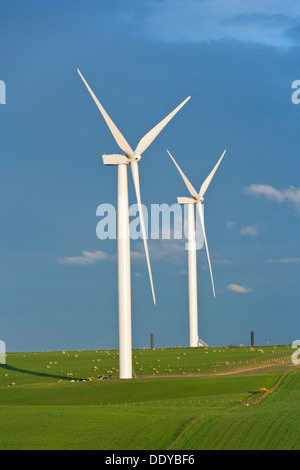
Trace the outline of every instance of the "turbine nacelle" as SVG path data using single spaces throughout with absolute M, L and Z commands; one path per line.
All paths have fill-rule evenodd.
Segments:
M 102 155 L 102 157 L 104 165 L 112 165 L 127 164 L 127 165 L 135 161 L 137 162 L 140 161 L 141 157 L 140 155 L 134 155 L 136 156 L 131 158 L 125 155 L 117 154 L 108 154 L 110 155 L 104 154 L 106 155 Z
M 107 154 L 103 155 L 102 156 L 102 157 L 104 165 L 112 165 L 127 164 L 127 166 L 130 162 L 128 158 L 124 155 L 116 154 L 105 155 Z
M 202 203 L 204 200 L 204 198 L 202 197 L 197 198 L 183 197 L 177 197 L 178 204 L 193 204 Z

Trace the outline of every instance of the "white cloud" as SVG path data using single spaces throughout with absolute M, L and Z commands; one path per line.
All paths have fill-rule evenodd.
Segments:
M 148 241 L 150 261 L 166 261 L 175 264 L 181 264 L 187 261 L 187 252 L 185 249 L 185 244 L 184 240 L 175 240 L 154 240 Z M 84 250 L 79 256 L 74 256 L 57 259 L 60 264 L 71 265 L 89 265 L 108 260 L 111 261 L 117 261 L 117 255 L 112 255 L 100 250 L 97 250 L 92 252 Z M 135 242 L 134 249 L 132 245 L 130 254 L 133 261 L 145 261 L 146 259 L 143 241 Z
M 248 194 L 258 196 L 263 196 L 270 200 L 270 201 L 274 201 L 280 203 L 286 202 L 291 203 L 295 207 L 298 212 L 300 212 L 300 188 L 298 188 L 291 186 L 287 189 L 279 190 L 270 185 L 262 184 L 254 184 L 245 188 L 245 192 Z
M 173 264 L 181 264 L 186 261 L 187 253 L 185 249 L 185 240 L 172 240 L 152 240 L 148 242 L 150 261 L 157 261 L 165 260 Z M 143 242 L 137 242 L 137 249 L 132 251 L 131 254 L 132 258 L 136 260 L 145 260 L 145 254 Z
M 252 289 L 249 287 L 245 286 L 241 286 L 237 284 L 230 284 L 224 289 L 239 293 L 248 293 L 252 292 Z
M 213 264 L 221 264 L 228 265 L 233 264 L 233 261 L 230 261 L 226 259 L 213 259 L 211 260 Z
M 180 270 L 178 271 L 178 275 L 186 276 L 188 273 L 189 272 L 185 269 Z
M 257 224 L 253 224 L 255 225 L 252 225 L 241 227 L 240 232 L 241 235 L 250 236 L 256 236 L 258 235 L 258 231 Z
M 270 200 L 280 202 L 284 201 L 285 198 L 282 192 L 281 192 L 270 185 L 262 184 L 253 184 L 245 188 L 245 192 L 249 194 L 253 194 L 257 196 L 261 196 L 261 195 L 266 197 Z
M 130 254 L 132 259 L 138 259 L 136 260 L 143 259 L 145 258 L 145 253 L 141 251 L 131 250 Z
M 249 2 L 243 2 L 239 0 L 165 0 L 161 2 L 153 0 L 147 3 L 148 8 L 146 22 L 143 26 L 147 34 L 151 37 L 170 42 L 185 41 L 211 41 L 229 38 L 244 42 L 271 45 L 277 47 L 289 47 L 295 43 L 289 32 L 299 24 L 299 15 L 300 11 L 299 4 L 293 0 L 253 0 Z
M 89 265 L 94 264 L 101 261 L 106 260 L 110 257 L 109 256 L 108 254 L 100 250 L 99 250 L 92 252 L 86 251 L 82 251 L 82 254 L 79 256 L 67 257 L 59 259 L 59 263 L 61 264 L 72 265 Z
M 274 259 L 269 259 L 265 262 L 270 263 L 278 263 L 283 264 L 296 263 L 300 263 L 300 258 L 296 257 L 284 257 L 286 258 L 281 258 L 276 260 Z
M 231 229 L 236 225 L 236 222 L 235 222 L 228 220 L 225 224 L 226 228 Z
M 141 278 L 142 276 L 143 275 L 139 272 L 135 272 L 134 275 L 135 278 Z

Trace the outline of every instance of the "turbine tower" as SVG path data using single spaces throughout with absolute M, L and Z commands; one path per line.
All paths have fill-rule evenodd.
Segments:
M 204 220 L 203 205 L 204 195 L 207 190 L 212 179 L 225 154 L 226 150 L 223 153 L 221 157 L 209 175 L 202 184 L 199 194 L 194 188 L 177 163 L 169 151 L 170 150 L 166 150 L 173 161 L 182 177 L 192 198 L 188 197 L 178 197 L 177 199 L 179 204 L 188 204 L 188 269 L 189 291 L 189 325 L 190 347 L 198 347 L 200 343 L 205 344 L 198 336 L 198 317 L 197 294 L 197 273 L 196 250 L 195 212 L 194 207 L 196 204 L 199 215 L 202 231 L 206 249 L 209 267 L 214 298 L 215 296 L 215 289 L 208 247 L 205 229 Z
M 185 100 L 166 117 L 142 138 L 134 152 L 100 103 L 78 68 L 77 70 L 80 76 L 101 113 L 118 145 L 125 155 L 114 154 L 102 156 L 104 165 L 118 165 L 118 191 L 117 228 L 118 250 L 118 283 L 119 305 L 119 376 L 121 379 L 132 378 L 132 358 L 131 315 L 131 280 L 130 257 L 129 220 L 128 187 L 127 166 L 130 165 L 134 184 L 139 211 L 140 223 L 143 239 L 154 305 L 156 303 L 146 233 L 141 200 L 138 164 L 143 153 L 168 123 L 190 98 L 189 97 Z

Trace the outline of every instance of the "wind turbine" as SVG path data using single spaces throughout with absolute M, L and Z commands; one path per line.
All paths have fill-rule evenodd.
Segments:
M 100 103 L 78 68 L 77 70 L 80 76 L 87 88 L 101 113 L 118 145 L 125 155 L 114 154 L 102 156 L 104 165 L 118 165 L 118 208 L 117 212 L 118 226 L 117 232 L 118 242 L 118 282 L 119 304 L 119 378 L 132 378 L 132 349 L 131 326 L 131 280 L 130 257 L 129 220 L 128 189 L 127 165 L 130 165 L 134 184 L 139 211 L 140 223 L 144 245 L 154 305 L 156 303 L 146 233 L 141 200 L 138 164 L 143 153 L 168 123 L 190 98 L 187 98 L 166 117 L 142 138 L 134 151 L 132 149 Z
M 199 193 L 194 188 L 177 163 L 169 151 L 170 150 L 166 150 L 173 161 L 182 177 L 192 198 L 188 197 L 178 197 L 177 199 L 179 204 L 188 204 L 188 268 L 189 290 L 189 319 L 190 347 L 197 347 L 203 341 L 198 338 L 198 318 L 197 295 L 197 274 L 196 251 L 195 213 L 194 206 L 196 205 L 198 210 L 202 231 L 206 249 L 209 267 L 214 298 L 215 296 L 215 289 L 206 235 L 204 221 L 203 204 L 204 196 L 214 175 L 222 160 L 225 154 L 226 150 L 223 153 L 216 165 L 201 186 Z

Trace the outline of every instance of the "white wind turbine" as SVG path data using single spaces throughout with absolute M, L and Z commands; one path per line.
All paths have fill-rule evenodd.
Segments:
M 177 198 L 179 204 L 188 204 L 188 268 L 189 290 L 189 318 L 190 340 L 190 347 L 196 347 L 203 341 L 198 338 L 198 318 L 197 295 L 197 274 L 196 251 L 195 215 L 194 209 L 194 205 L 197 205 L 204 240 L 207 254 L 213 293 L 215 298 L 215 289 L 208 247 L 205 229 L 204 220 L 203 207 L 202 203 L 204 199 L 204 195 L 207 190 L 212 179 L 225 154 L 226 149 L 209 175 L 202 184 L 199 194 L 194 188 L 177 163 L 169 151 L 170 150 L 166 150 L 173 161 L 182 177 L 192 197 L 193 198 L 181 197 Z
M 185 100 L 175 109 L 141 139 L 134 152 L 131 148 L 121 133 L 106 112 L 91 89 L 79 70 L 77 69 L 80 76 L 87 88 L 100 111 L 118 145 L 125 155 L 114 154 L 102 156 L 104 165 L 118 165 L 118 208 L 117 212 L 118 222 L 118 280 L 119 302 L 119 378 L 132 378 L 132 350 L 131 327 L 131 280 L 130 257 L 129 220 L 128 189 L 127 166 L 130 164 L 136 194 L 139 211 L 140 223 L 143 239 L 150 281 L 154 303 L 156 303 L 151 270 L 146 233 L 141 201 L 139 177 L 138 163 L 143 153 L 168 123 L 190 98 L 189 97 Z

